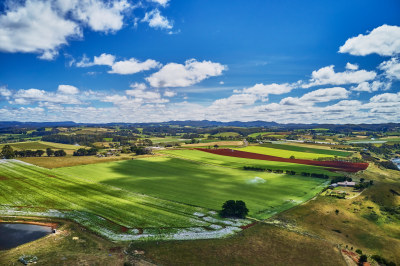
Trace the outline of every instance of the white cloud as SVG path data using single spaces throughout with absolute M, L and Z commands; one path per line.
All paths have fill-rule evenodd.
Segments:
M 7 99 L 7 101 L 12 94 L 12 92 L 5 87 L 3 86 L 4 87 L 0 87 L 0 96 L 1 96 Z
M 172 24 L 166 17 L 162 16 L 159 10 L 157 9 L 155 9 L 149 12 L 146 12 L 145 16 L 142 20 L 142 22 L 146 22 L 148 23 L 150 27 L 154 28 L 165 29 L 172 29 L 173 25 Z
M 119 61 L 115 61 L 115 56 L 110 54 L 103 53 L 99 57 L 95 56 L 92 62 L 85 54 L 80 62 L 74 63 L 78 67 L 90 67 L 96 65 L 104 65 L 112 67 L 108 72 L 108 73 L 125 75 L 132 74 L 152 69 L 161 67 L 160 63 L 156 61 L 151 59 L 147 59 L 146 61 L 142 62 L 134 58 L 127 60 Z
M 359 68 L 360 67 L 356 64 L 352 64 L 348 62 L 346 65 L 346 69 L 349 70 L 358 70 Z
M 168 4 L 169 0 L 148 0 L 146 1 L 156 3 L 164 7 Z
M 346 88 L 338 87 L 332 87 L 334 88 L 320 89 L 307 93 L 300 98 L 300 100 L 310 102 L 328 102 L 333 100 L 344 99 L 348 98 L 350 92 L 345 89 Z
M 371 83 L 367 82 L 363 82 L 359 84 L 356 86 L 352 86 L 350 90 L 357 91 L 374 92 L 380 90 L 387 90 L 391 87 L 391 83 L 389 82 L 374 81 Z
M 334 88 L 319 89 L 305 94 L 301 97 L 300 98 L 294 97 L 288 97 L 281 100 L 280 103 L 282 105 L 313 105 L 314 103 L 327 102 L 334 100 L 345 99 L 349 97 L 350 94 L 351 93 L 344 88 L 340 87 L 332 87 Z
M 379 70 L 380 69 L 384 71 L 387 78 L 392 79 L 396 79 L 400 80 L 400 63 L 398 59 L 399 58 L 391 58 L 391 60 L 386 61 L 382 62 L 379 66 Z
M 104 53 L 99 56 L 100 57 L 94 56 L 94 59 L 93 64 L 96 65 L 104 65 L 111 66 L 113 65 L 115 60 L 115 57 L 116 56 Z
M 76 38 L 81 36 L 81 30 L 77 23 L 67 19 L 62 16 L 55 10 L 54 10 L 50 1 L 27 0 L 24 5 L 19 5 L 15 4 L 8 6 L 5 13 L 0 16 L 0 50 L 13 53 L 17 52 L 32 53 L 40 53 L 42 59 L 52 59 L 57 53 L 56 51 L 60 46 L 68 43 L 67 39 L 74 37 Z
M 24 1 L 6 1 L 4 14 L 0 15 L 0 50 L 6 52 L 14 53 L 18 52 L 29 53 L 36 53 L 40 54 L 39 59 L 52 60 L 58 55 L 58 51 L 61 46 L 68 44 L 69 40 L 73 39 L 82 38 L 83 27 L 88 27 L 94 31 L 109 32 L 114 32 L 122 28 L 124 18 L 127 13 L 132 7 L 127 0 L 112 0 L 108 1 L 96 0 L 28 0 Z
M 62 94 L 66 94 L 71 95 L 77 94 L 79 93 L 79 89 L 73 86 L 69 85 L 59 85 L 57 91 Z
M 235 94 L 231 96 L 230 97 L 216 100 L 212 105 L 211 108 L 216 109 L 226 109 L 226 108 L 230 109 L 234 109 L 241 106 L 246 106 L 254 104 L 258 98 L 256 95 L 252 94 Z
M 340 47 L 339 52 L 342 53 L 347 53 L 359 56 L 363 56 L 375 53 L 382 56 L 392 56 L 400 53 L 400 27 L 396 26 L 383 25 L 376 28 L 370 32 L 366 35 L 361 34 L 356 37 L 351 38 L 346 41 L 344 45 Z
M 123 25 L 124 13 L 131 7 L 129 3 L 125 0 L 117 0 L 105 2 L 98 0 L 82 0 L 78 1 L 72 0 L 68 1 L 62 0 L 58 0 L 58 3 L 63 3 L 67 2 L 72 3 L 69 7 L 71 8 L 70 10 L 75 18 L 84 23 L 88 25 L 92 30 L 105 32 L 112 31 L 116 31 L 121 29 Z
M 376 73 L 373 71 L 360 70 L 356 71 L 334 72 L 334 65 L 331 65 L 312 72 L 312 77 L 307 84 L 302 85 L 303 88 L 309 88 L 314 86 L 331 84 L 329 85 L 340 85 L 360 83 L 366 81 L 372 80 L 376 77 Z
M 166 90 L 163 95 L 166 97 L 173 97 L 177 95 L 177 93 L 173 91 L 167 90 Z
M 132 74 L 160 67 L 162 65 L 157 61 L 150 59 L 145 60 L 147 61 L 141 62 L 134 58 L 132 58 L 128 60 L 115 62 L 112 66 L 112 70 L 108 71 L 108 73 L 119 74 L 127 75 L 128 74 Z
M 137 83 L 130 84 L 130 86 L 132 89 L 145 90 L 147 87 L 145 83 L 141 83 L 135 82 Z
M 25 90 L 23 89 L 19 90 L 14 94 L 10 98 L 14 99 L 9 103 L 14 104 L 25 105 L 35 103 L 44 104 L 48 103 L 69 104 L 81 104 L 81 101 L 75 97 L 75 95 L 64 93 L 67 91 L 71 92 L 73 90 L 63 85 L 58 93 L 46 92 L 45 90 L 41 90 L 33 88 Z
M 257 95 L 262 97 L 266 97 L 271 94 L 279 95 L 280 94 L 284 94 L 290 92 L 295 86 L 294 84 L 284 83 L 285 84 L 280 84 L 274 83 L 265 85 L 261 83 L 260 83 L 258 84 L 257 84 L 252 87 L 243 89 L 244 90 L 237 90 L 234 92 L 241 93 L 245 93 Z
M 170 63 L 161 68 L 158 72 L 154 73 L 146 79 L 152 87 L 183 87 L 190 86 L 210 77 L 222 75 L 222 72 L 227 69 L 227 67 L 218 63 L 214 63 L 210 61 L 204 61 L 200 62 L 193 59 L 186 61 L 184 65 L 175 63 Z
M 372 97 L 371 96 L 370 102 L 376 103 L 380 102 L 380 103 L 384 102 L 383 103 L 391 102 L 400 103 L 400 92 L 398 93 L 387 93 L 376 95 Z

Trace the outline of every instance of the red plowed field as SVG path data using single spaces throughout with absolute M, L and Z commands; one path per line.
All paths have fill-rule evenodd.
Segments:
M 342 171 L 349 172 L 356 172 L 367 169 L 369 163 L 356 163 L 336 161 L 317 161 L 301 159 L 291 159 L 253 153 L 228 149 L 205 149 L 200 148 L 196 149 L 202 151 L 220 155 L 244 158 L 263 160 L 284 162 L 301 164 L 319 166 L 330 168 L 330 170 Z

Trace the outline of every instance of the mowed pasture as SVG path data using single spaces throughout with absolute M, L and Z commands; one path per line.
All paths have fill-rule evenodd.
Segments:
M 262 147 L 276 149 L 288 151 L 300 152 L 305 153 L 309 153 L 318 154 L 320 158 L 321 157 L 334 156 L 346 157 L 352 155 L 352 153 L 350 152 L 336 150 L 323 148 L 317 148 L 311 147 L 307 145 L 301 144 L 282 144 L 268 143 L 267 143 L 259 145 Z
M 55 149 L 55 150 L 59 149 L 70 150 L 76 150 L 80 148 L 82 148 L 82 146 L 80 146 L 65 144 L 49 142 L 41 141 L 29 141 L 25 142 L 21 142 L 11 143 L 0 144 L 0 149 L 5 145 L 10 145 L 13 149 L 18 150 L 37 150 L 42 149 L 40 150 L 45 150 L 48 148 Z
M 248 147 L 240 148 L 235 148 L 235 151 L 236 150 L 255 153 L 274 156 L 279 157 L 285 158 L 289 158 L 293 156 L 298 159 L 311 159 L 309 160 L 316 159 L 322 157 L 328 157 L 332 158 L 335 156 L 331 155 L 325 154 L 324 155 L 316 153 L 305 152 L 288 150 L 283 149 L 273 148 L 261 146 L 246 146 Z
M 250 211 L 249 216 L 254 218 L 263 219 L 269 218 L 274 214 L 292 207 L 313 197 L 324 188 L 325 180 L 307 177 L 239 170 L 234 168 L 218 167 L 202 163 L 164 156 L 115 162 L 60 168 L 55 171 L 62 174 L 81 177 L 91 182 L 102 184 L 122 189 L 124 191 L 143 194 L 162 199 L 201 207 L 214 210 L 219 210 L 224 202 L 231 199 L 245 201 Z
M 320 161 L 316 160 L 296 159 L 285 158 L 274 156 L 261 154 L 242 151 L 230 149 L 203 149 L 199 148 L 198 150 L 218 155 L 233 157 L 261 160 L 277 162 L 281 162 L 298 164 L 325 167 L 329 170 L 335 171 L 356 172 L 364 170 L 368 167 L 369 163 L 358 163 L 339 161 Z
M 230 147 L 241 146 L 243 145 L 243 141 L 205 141 L 205 142 L 190 144 L 184 144 L 181 146 L 186 147 L 214 147 L 212 146 L 217 145 L 220 147 Z
M 261 168 L 275 170 L 287 170 L 294 171 L 297 173 L 303 172 L 325 174 L 329 176 L 336 176 L 337 174 L 327 170 L 324 167 L 308 165 L 293 163 L 274 161 L 263 160 L 243 158 L 227 156 L 220 155 L 202 151 L 197 149 L 177 149 L 173 150 L 167 150 L 159 151 L 159 153 L 196 162 L 206 164 L 211 166 L 213 165 L 231 168 L 242 169 L 246 166 L 256 167 Z
M 36 209 L 43 212 L 51 209 L 56 210 L 78 211 L 90 213 L 104 218 L 104 226 L 108 227 L 123 226 L 130 228 L 188 227 L 199 225 L 204 225 L 204 221 L 200 221 L 193 213 L 202 209 L 188 205 L 152 197 L 146 195 L 134 193 L 96 182 L 65 174 L 61 171 L 50 170 L 12 160 L 0 160 L 0 167 L 0 210 L 10 208 L 18 207 L 20 211 Z

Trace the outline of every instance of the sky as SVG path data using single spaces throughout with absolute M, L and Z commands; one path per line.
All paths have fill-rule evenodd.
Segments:
M 158 122 L 179 120 L 250 121 L 261 120 L 282 123 L 371 123 L 400 122 L 400 1 L 396 0 L 332 0 L 326 1 L 250 0 L 6 0 L 0 2 L 0 121 L 71 121 L 84 123 L 135 122 Z

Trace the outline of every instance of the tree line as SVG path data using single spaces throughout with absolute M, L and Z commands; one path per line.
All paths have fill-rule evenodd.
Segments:
M 243 168 L 244 170 L 253 171 L 267 172 L 278 173 L 285 173 L 289 175 L 295 175 L 297 174 L 296 171 L 290 170 L 270 169 L 263 168 L 259 167 L 249 166 L 244 166 Z M 325 179 L 329 179 L 329 177 L 328 175 L 315 173 L 301 172 L 300 175 L 310 177 L 320 178 Z
M 51 148 L 47 148 L 46 151 L 40 149 L 36 150 L 13 150 L 11 146 L 9 145 L 4 145 L 1 152 L 1 157 L 7 159 L 12 159 L 17 157 L 21 158 L 28 157 L 42 157 L 42 155 L 46 154 L 49 158 L 50 156 L 61 157 L 66 156 L 66 152 L 62 149 L 58 150 L 52 150 Z

